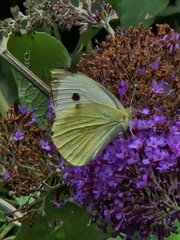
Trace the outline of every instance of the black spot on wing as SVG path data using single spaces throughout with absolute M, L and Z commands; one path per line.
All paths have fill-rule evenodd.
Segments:
M 73 101 L 79 101 L 80 99 L 80 95 L 77 93 L 73 93 L 72 98 Z

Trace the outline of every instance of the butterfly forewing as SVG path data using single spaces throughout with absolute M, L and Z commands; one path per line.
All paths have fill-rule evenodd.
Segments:
M 71 106 L 75 103 L 83 103 L 91 101 L 98 103 L 101 103 L 105 105 L 109 105 L 115 108 L 118 108 L 124 111 L 124 108 L 117 98 L 107 89 L 100 84 L 86 76 L 80 73 L 71 73 L 63 69 L 57 69 L 52 72 L 52 76 L 56 80 L 52 81 L 52 93 L 54 102 L 54 106 L 56 110 L 61 111 Z M 79 95 L 79 100 L 74 100 L 73 97 L 74 93 Z

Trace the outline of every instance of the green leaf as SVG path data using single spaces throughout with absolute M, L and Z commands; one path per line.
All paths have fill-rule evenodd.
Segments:
M 101 233 L 101 230 L 96 227 L 95 225 L 90 223 L 89 219 L 87 214 L 83 208 L 71 203 L 65 204 L 67 205 L 61 206 L 59 209 L 51 207 L 53 206 L 49 203 L 48 203 L 45 210 L 46 214 L 44 217 L 39 217 L 32 228 L 29 233 L 29 222 L 27 221 L 23 223 L 21 229 L 18 234 L 15 240 L 19 240 L 26 239 L 26 240 L 39 239 L 39 236 L 41 239 L 48 240 L 82 240 L 87 239 L 85 240 L 90 240 L 94 239 L 99 240 L 107 239 L 107 235 Z
M 176 219 L 173 223 L 173 225 L 177 227 L 177 232 L 178 230 L 179 234 L 174 234 L 176 233 L 171 234 L 171 236 L 164 239 L 169 240 L 179 240 L 180 238 L 180 222 L 177 220 Z
M 121 6 L 118 11 L 118 14 L 120 17 L 121 24 L 122 28 L 126 30 L 128 27 L 133 26 L 134 28 L 138 28 L 139 23 L 143 23 L 144 27 L 150 26 L 154 21 L 159 12 L 160 12 L 168 5 L 169 1 L 170 0 L 150 0 L 152 1 L 146 0 L 140 0 L 136 1 L 132 0 L 123 0 Z
M 70 67 L 71 60 L 69 55 L 67 51 L 61 42 L 60 42 L 53 37 L 48 34 L 41 32 L 36 32 L 36 34 L 31 36 L 26 33 L 23 31 L 24 32 L 21 37 L 15 37 L 12 33 L 9 37 L 7 44 L 7 49 L 19 60 L 23 63 L 25 62 L 24 56 L 27 51 L 30 51 L 30 64 L 29 68 L 40 78 L 49 85 L 50 85 L 50 69 L 54 68 L 55 67 Z
M 180 234 L 171 234 L 171 236 L 167 238 L 164 239 L 168 240 L 179 240 L 180 238 Z
M 158 16 L 165 16 L 163 17 L 168 16 L 175 14 L 179 14 L 180 10 L 180 0 L 176 0 L 175 4 L 172 6 L 173 5 L 168 6 L 159 13 Z
M 89 41 L 90 42 L 93 37 L 102 29 L 100 28 L 93 28 L 89 27 L 86 32 L 85 32 L 81 35 L 80 36 L 80 37 L 75 49 L 71 55 L 72 61 L 72 66 L 76 66 L 77 62 L 78 63 L 81 56 L 83 52 L 85 46 L 86 48 Z
M 15 218 L 21 218 L 22 216 L 22 215 L 12 204 L 5 200 L 1 198 L 0 199 L 0 210 L 4 212 L 15 212 L 14 215 Z M 18 226 L 22 225 L 17 221 L 13 224 L 16 224 Z
M 107 240 L 121 240 L 121 238 L 120 237 L 114 238 L 110 237 L 112 238 L 108 238 Z
M 63 45 L 57 40 L 53 37 L 45 33 L 37 32 L 35 35 L 31 36 L 25 33 L 23 33 L 21 37 L 16 37 L 11 34 L 9 37 L 7 44 L 7 48 L 13 55 L 30 69 L 34 73 L 48 85 L 50 85 L 51 79 L 50 70 L 55 67 L 70 67 L 71 60 L 69 55 L 67 51 Z M 32 109 L 32 108 L 36 110 L 35 114 L 41 121 L 41 126 L 46 128 L 47 124 L 45 119 L 45 115 L 47 111 L 48 99 L 39 89 L 35 87 L 18 72 L 17 71 L 13 71 L 14 76 L 18 87 L 19 98 L 20 104 Z
M 13 75 L 10 68 L 8 63 L 1 57 L 0 58 L 0 104 L 0 114 L 5 117 L 6 115 L 6 113 L 10 106 L 14 104 L 14 103 L 17 99 L 17 88 L 14 80 Z
M 10 237 L 3 239 L 6 240 L 14 240 L 15 238 L 15 236 L 10 236 Z
M 49 127 L 47 121 L 45 117 L 47 112 L 48 102 L 48 97 L 43 94 L 40 90 L 33 86 L 30 82 L 17 72 L 16 72 L 14 76 L 15 76 L 17 83 L 19 91 L 19 100 L 20 98 L 19 104 L 25 106 L 29 109 L 34 109 L 35 111 L 34 115 L 40 120 L 39 125 L 43 128 Z

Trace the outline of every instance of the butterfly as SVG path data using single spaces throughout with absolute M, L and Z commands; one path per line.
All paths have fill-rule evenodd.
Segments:
M 53 81 L 52 82 L 52 95 L 54 104 L 55 120 L 52 130 L 54 132 L 52 138 L 58 150 L 65 160 L 72 165 L 76 166 L 80 166 L 84 165 L 97 156 L 98 153 L 109 143 L 122 132 L 126 131 L 130 123 L 132 108 L 124 108 L 120 102 L 110 91 L 100 84 L 81 73 L 72 73 L 64 69 L 54 69 L 52 72 Z

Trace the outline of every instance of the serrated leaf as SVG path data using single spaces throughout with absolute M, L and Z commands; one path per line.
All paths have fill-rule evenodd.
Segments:
M 128 27 L 133 26 L 134 28 L 138 28 L 139 23 L 143 23 L 144 27 L 150 26 L 154 21 L 159 12 L 160 12 L 168 5 L 169 1 L 170 0 L 150 0 L 152 1 L 146 0 L 140 0 L 136 1 L 132 0 L 123 0 L 121 6 L 118 11 L 118 14 L 120 17 L 121 24 L 122 28 L 126 30 Z
M 28 61 L 28 66 L 30 70 L 34 73 L 48 85 L 50 85 L 51 80 L 50 69 L 56 67 L 70 67 L 71 60 L 69 55 L 67 51 L 63 45 L 53 37 L 45 33 L 38 32 L 34 35 L 30 37 L 27 33 L 23 33 L 21 37 L 16 37 L 10 34 L 7 44 L 7 49 L 20 61 L 24 64 L 26 64 L 26 57 L 27 53 L 29 54 Z M 17 83 L 20 103 L 28 108 L 36 110 L 35 114 L 41 121 L 41 126 L 46 128 L 47 124 L 45 119 L 45 115 L 47 111 L 48 99 L 39 89 L 35 87 L 18 72 L 13 70 L 13 73 Z
M 40 121 L 39 125 L 44 128 L 46 128 L 48 125 L 47 121 L 45 117 L 47 112 L 48 102 L 48 97 L 43 94 L 39 89 L 35 87 L 26 79 L 19 73 L 16 71 L 14 74 L 15 79 L 16 79 L 19 91 L 20 106 L 21 105 L 25 106 L 29 109 L 34 109 L 35 111 L 35 115 Z
M 87 214 L 83 208 L 71 203 L 66 204 L 58 209 L 52 207 L 51 203 L 48 203 L 45 210 L 46 214 L 44 217 L 39 217 L 35 223 L 29 234 L 28 235 L 29 229 L 29 222 L 27 221 L 23 223 L 21 229 L 18 234 L 15 240 L 19 240 L 26 239 L 26 240 L 39 239 L 39 236 L 41 236 L 41 239 L 48 240 L 85 240 L 83 239 L 90 240 L 94 239 L 99 240 L 103 240 L 107 239 L 107 235 L 101 233 L 101 230 L 97 228 L 94 224 L 90 224 L 89 219 Z

